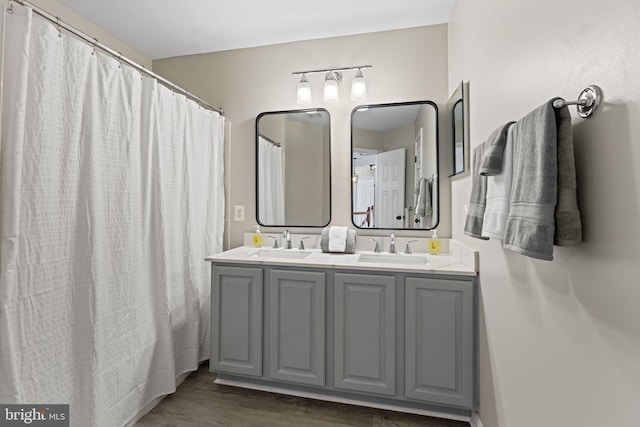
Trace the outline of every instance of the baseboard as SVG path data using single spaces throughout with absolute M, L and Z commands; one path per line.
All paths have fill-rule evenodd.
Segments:
M 484 427 L 480 418 L 477 412 L 473 412 L 473 414 L 470 421 L 470 426 L 473 427 Z
M 290 389 L 273 386 L 269 386 L 227 379 L 216 378 L 215 383 L 225 385 L 281 394 L 326 401 L 368 407 L 377 409 L 388 410 L 426 416 L 471 422 L 470 417 L 462 415 L 449 414 L 430 410 L 425 410 L 372 402 L 364 400 L 334 396 Z

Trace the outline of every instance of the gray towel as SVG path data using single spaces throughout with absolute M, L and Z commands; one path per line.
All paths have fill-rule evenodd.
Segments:
M 487 241 L 488 237 L 482 237 L 483 218 L 485 213 L 486 203 L 487 177 L 479 174 L 480 167 L 484 156 L 485 142 L 476 147 L 473 151 L 473 179 L 468 212 L 465 219 L 464 234 Z
M 554 107 L 551 100 L 528 114 L 513 125 L 514 150 L 513 157 L 513 177 L 510 200 L 510 209 L 505 230 L 504 247 L 528 256 L 545 260 L 553 260 L 554 224 L 554 215 L 557 198 L 557 132 Z
M 415 215 L 419 217 L 423 218 L 427 216 L 431 216 L 432 212 L 431 201 L 431 188 L 430 184 L 426 178 L 422 177 L 419 180 L 418 186 L 416 188 L 417 200 L 416 202 Z
M 356 250 L 356 230 L 350 228 L 347 231 L 346 245 L 344 253 L 354 254 Z M 321 240 L 320 245 L 323 252 L 329 252 L 329 227 L 325 227 L 321 233 Z
M 582 225 L 577 203 L 576 186 L 576 177 L 571 120 L 571 115 L 567 106 L 555 110 L 555 115 L 557 126 L 558 186 L 557 203 L 555 211 L 555 231 L 554 244 L 560 246 L 573 246 L 582 243 Z
M 504 150 L 507 138 L 507 132 L 509 128 L 514 122 L 509 122 L 499 127 L 490 135 L 485 144 L 485 151 L 479 170 L 480 175 L 487 176 L 497 175 L 501 174 L 503 166 L 503 158 Z

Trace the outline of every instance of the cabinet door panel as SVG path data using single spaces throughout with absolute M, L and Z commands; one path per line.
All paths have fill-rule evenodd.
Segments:
M 270 275 L 270 376 L 275 379 L 318 386 L 325 385 L 325 272 L 312 272 L 273 270 Z
M 215 371 L 259 376 L 262 375 L 262 320 L 263 292 L 262 269 L 227 267 L 213 267 L 212 309 L 212 342 L 211 369 Z
M 407 397 L 431 402 L 472 408 L 473 402 L 473 288 L 470 282 L 424 278 L 407 278 L 406 283 L 406 349 L 405 358 L 406 376 L 405 381 Z
M 335 364 L 334 382 L 337 388 L 362 391 L 387 395 L 395 395 L 395 347 L 396 341 L 395 302 L 395 276 L 341 274 L 337 272 L 335 279 Z

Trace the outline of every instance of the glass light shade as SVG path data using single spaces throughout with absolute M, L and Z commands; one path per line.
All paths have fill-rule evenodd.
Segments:
M 334 103 L 338 102 L 339 98 L 339 92 L 338 88 L 339 84 L 338 82 L 330 72 L 325 81 L 324 86 L 324 94 L 323 98 L 325 102 L 330 103 Z
M 311 86 L 307 79 L 305 75 L 303 75 L 300 82 L 297 85 L 297 104 L 304 105 L 312 103 L 311 90 Z
M 352 81 L 351 88 L 351 100 L 356 101 L 361 101 L 366 99 L 366 80 L 363 75 L 360 69 L 358 69 L 357 73 Z

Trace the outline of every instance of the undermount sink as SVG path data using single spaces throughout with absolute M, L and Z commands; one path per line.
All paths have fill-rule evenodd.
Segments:
M 290 250 L 280 249 L 261 249 L 256 252 L 255 255 L 260 258 L 264 258 L 291 259 L 301 259 L 305 258 L 311 254 L 311 251 L 306 251 L 294 249 Z
M 361 253 L 358 257 L 357 261 L 363 263 L 387 264 L 418 265 L 424 266 L 429 265 L 429 261 L 425 255 L 413 254 L 393 254 L 371 253 Z

